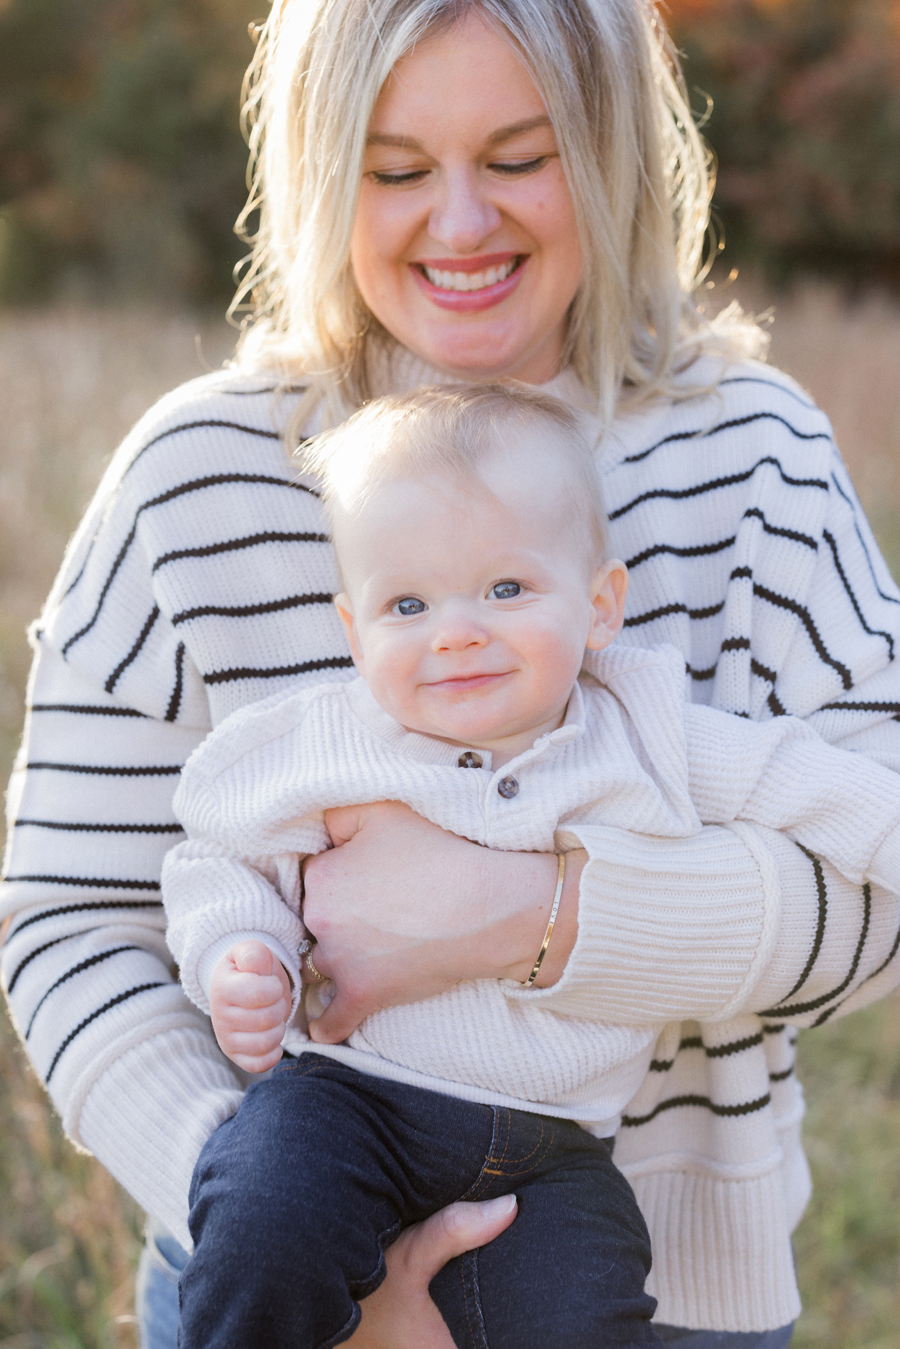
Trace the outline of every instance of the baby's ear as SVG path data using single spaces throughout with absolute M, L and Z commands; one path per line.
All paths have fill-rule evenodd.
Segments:
M 360 675 L 364 674 L 362 653 L 359 645 L 351 599 L 347 593 L 341 592 L 334 597 L 334 603 L 345 629 L 352 657 Z
M 597 569 L 591 584 L 591 600 L 593 608 L 593 619 L 586 645 L 589 650 L 602 650 L 612 642 L 621 630 L 624 619 L 624 609 L 628 588 L 628 573 L 624 563 L 613 558 Z

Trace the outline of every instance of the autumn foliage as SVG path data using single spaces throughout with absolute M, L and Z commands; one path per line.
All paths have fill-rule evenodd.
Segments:
M 242 253 L 231 227 L 243 200 L 246 153 L 238 128 L 238 89 L 252 50 L 247 23 L 265 16 L 268 0 L 0 0 L 0 302 L 30 300 L 47 293 L 112 297 L 142 294 L 175 301 L 222 300 L 231 288 L 231 269 Z M 713 108 L 704 130 L 720 162 L 717 205 L 731 262 L 759 259 L 777 271 L 814 267 L 900 280 L 900 0 L 660 0 L 660 8 L 685 56 L 687 79 L 698 116 Z

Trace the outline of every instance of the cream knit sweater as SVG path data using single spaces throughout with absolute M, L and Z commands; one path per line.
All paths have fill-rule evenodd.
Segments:
M 587 656 L 588 668 L 573 689 L 563 724 L 494 772 L 490 754 L 407 731 L 377 705 L 364 679 L 279 695 L 230 716 L 187 761 L 173 805 L 189 836 L 167 855 L 162 876 L 168 941 L 189 997 L 208 1014 L 210 982 L 217 963 L 237 941 L 253 937 L 267 943 L 292 978 L 295 1016 L 284 1043 L 295 1055 L 311 1048 L 367 1072 L 466 1099 L 576 1119 L 599 1136 L 611 1136 L 648 1070 L 660 1026 L 616 1026 L 550 1012 L 513 981 L 480 980 L 420 1002 L 385 1009 L 369 1017 L 341 1046 L 310 1043 L 300 1002 L 299 944 L 306 935 L 301 919 L 300 859 L 331 846 L 323 815 L 329 807 L 396 799 L 443 828 L 492 849 L 547 852 L 577 846 L 579 825 L 605 826 L 668 839 L 698 835 L 702 824 L 748 820 L 784 831 L 813 851 L 827 841 L 834 861 L 851 880 L 871 880 L 900 893 L 900 776 L 861 760 L 847 772 L 843 754 L 820 740 L 803 721 L 787 717 L 759 724 L 685 702 L 685 663 L 677 649 L 615 647 Z M 636 914 L 656 896 L 635 894 Z M 483 766 L 467 766 L 473 751 Z
M 186 997 L 172 968 L 159 889 L 163 855 L 182 835 L 171 802 L 186 757 L 228 713 L 282 690 L 349 677 L 351 660 L 333 605 L 334 564 L 319 501 L 299 483 L 282 441 L 297 399 L 264 376 L 225 370 L 178 389 L 144 416 L 118 451 L 71 545 L 34 637 L 35 658 L 23 745 L 8 792 L 9 842 L 0 912 L 12 918 L 2 954 L 3 980 L 22 1039 L 72 1138 L 93 1152 L 139 1202 L 187 1244 L 188 1185 L 197 1156 L 212 1131 L 237 1108 L 246 1080 L 218 1051 L 207 1019 Z M 827 859 L 764 827 L 744 824 L 670 840 L 594 824 L 576 827 L 590 858 L 581 878 L 578 944 L 558 985 L 532 993 L 536 1007 L 619 1026 L 667 1023 L 644 1082 L 623 1116 L 614 1155 L 634 1187 L 651 1231 L 654 1259 L 650 1286 L 666 1323 L 748 1331 L 785 1325 L 799 1309 L 789 1238 L 810 1187 L 799 1134 L 804 1102 L 793 1068 L 796 1031 L 876 1000 L 900 982 L 900 902 L 889 890 L 850 882 Z M 689 664 L 691 700 L 762 722 L 790 713 L 845 750 L 844 767 L 874 761 L 900 771 L 900 596 L 875 545 L 823 416 L 789 379 L 762 365 L 722 367 L 705 360 L 685 371 L 684 380 L 717 389 L 676 403 L 663 401 L 618 419 L 605 436 L 598 457 L 614 549 L 632 575 L 622 645 L 673 644 Z M 550 390 L 577 401 L 578 389 L 561 377 Z M 410 370 L 404 387 L 434 379 L 433 372 Z

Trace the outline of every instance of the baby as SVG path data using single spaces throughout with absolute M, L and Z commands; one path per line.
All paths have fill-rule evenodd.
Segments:
M 336 599 L 360 679 L 281 692 L 228 718 L 190 758 L 175 803 L 190 838 L 169 854 L 163 879 L 171 945 L 187 992 L 211 1017 L 221 1047 L 237 1064 L 258 1073 L 289 1054 L 279 1071 L 252 1086 L 239 1113 L 216 1132 L 197 1162 L 191 1197 L 195 1252 L 182 1280 L 182 1349 L 335 1345 L 351 1337 L 360 1303 L 384 1278 L 383 1250 L 403 1228 L 455 1200 L 517 1195 L 519 1216 L 495 1242 L 446 1266 L 430 1288 L 457 1345 L 509 1349 L 654 1344 L 653 1300 L 643 1289 L 651 1258 L 646 1228 L 628 1184 L 611 1163 L 611 1141 L 623 1109 L 646 1075 L 660 1026 L 612 1026 L 551 1012 L 535 980 L 552 935 L 567 850 L 580 846 L 580 826 L 607 825 L 670 838 L 687 837 L 707 822 L 757 821 L 822 850 L 850 877 L 900 885 L 900 782 L 866 759 L 849 800 L 831 795 L 833 750 L 791 717 L 758 724 L 686 702 L 684 660 L 675 649 L 611 646 L 622 625 L 627 578 L 623 563 L 607 558 L 603 509 L 594 457 L 568 408 L 521 385 L 437 388 L 375 402 L 313 445 L 305 464 L 322 481 L 343 587 Z M 302 994 L 301 965 L 321 977 L 301 916 L 301 859 L 331 846 L 323 818 L 327 807 L 398 799 L 449 831 L 494 849 L 558 853 L 558 881 L 543 941 L 525 985 L 487 979 L 371 1016 L 341 1045 L 312 1045 L 306 1028 L 330 986 L 324 982 Z

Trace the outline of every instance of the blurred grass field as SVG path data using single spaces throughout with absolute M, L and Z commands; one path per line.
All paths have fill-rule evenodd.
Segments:
M 74 525 L 116 443 L 141 412 L 166 390 L 227 358 L 234 335 L 222 321 L 157 313 L 53 309 L 0 313 L 0 582 L 0 768 L 4 781 L 17 743 L 28 660 L 24 626 L 36 615 Z M 815 1199 L 796 1237 L 805 1310 L 794 1340 L 795 1349 L 894 1349 L 900 1338 L 900 1004 L 897 998 L 801 1038 L 801 1074 L 810 1101 L 806 1137 L 815 1179 Z M 137 1339 L 132 1318 L 133 1271 L 140 1248 L 140 1214 L 102 1168 L 67 1144 L 5 1016 L 0 1021 L 0 1349 L 135 1349 Z M 833 288 L 810 285 L 776 301 L 771 359 L 798 379 L 830 413 L 855 482 L 895 574 L 900 576 L 900 302 L 876 295 L 851 305 Z M 746 299 L 759 312 L 772 298 L 749 288 Z

